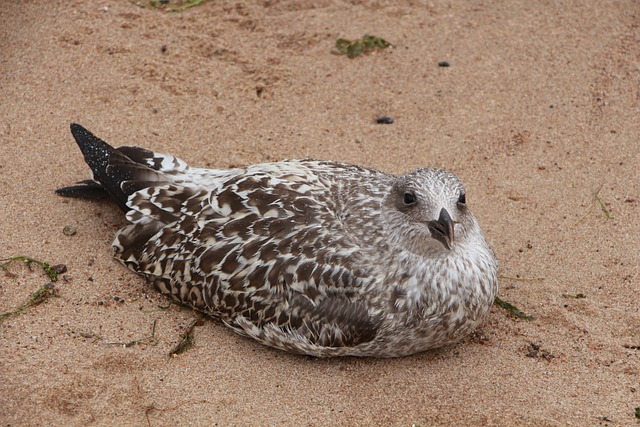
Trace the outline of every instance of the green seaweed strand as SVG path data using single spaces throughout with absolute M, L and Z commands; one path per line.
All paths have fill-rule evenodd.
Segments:
M 494 301 L 495 304 L 508 311 L 513 315 L 520 318 L 527 320 L 534 320 L 534 316 L 527 315 L 511 304 L 507 302 L 502 300 L 497 296 Z
M 58 280 L 57 275 L 58 274 L 55 267 L 43 261 L 38 260 L 30 257 L 24 256 L 14 256 L 4 260 L 2 260 L 7 262 L 0 264 L 0 268 L 6 269 L 9 264 L 14 261 L 21 261 L 26 263 L 27 267 L 31 268 L 31 264 L 35 264 L 40 266 L 49 277 L 52 282 L 56 282 Z

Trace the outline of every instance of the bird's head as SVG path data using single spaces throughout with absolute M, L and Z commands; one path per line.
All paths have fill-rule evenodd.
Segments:
M 396 243 L 415 253 L 425 256 L 445 256 L 457 246 L 464 244 L 469 234 L 475 231 L 478 224 L 466 205 L 466 193 L 462 183 L 454 174 L 442 170 L 425 168 L 412 171 L 397 178 L 384 201 L 384 214 L 390 234 Z

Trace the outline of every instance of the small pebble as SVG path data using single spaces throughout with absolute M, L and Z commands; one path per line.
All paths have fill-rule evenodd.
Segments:
M 379 117 L 376 121 L 376 123 L 381 124 L 390 124 L 394 123 L 394 119 L 390 117 L 386 117 Z
M 443 67 L 450 67 L 450 63 L 446 61 L 440 61 L 439 63 L 438 61 L 438 66 Z
M 64 264 L 57 264 L 59 265 L 55 265 L 52 267 L 53 271 L 57 274 L 62 274 L 66 272 L 67 272 L 67 266 Z
M 77 232 L 76 228 L 72 225 L 65 225 L 62 231 L 64 235 L 71 236 L 75 235 Z

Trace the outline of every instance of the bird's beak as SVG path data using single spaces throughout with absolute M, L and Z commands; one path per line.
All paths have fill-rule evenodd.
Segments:
M 454 240 L 454 222 L 445 208 L 442 208 L 438 219 L 430 221 L 427 224 L 433 238 L 441 242 L 449 251 Z

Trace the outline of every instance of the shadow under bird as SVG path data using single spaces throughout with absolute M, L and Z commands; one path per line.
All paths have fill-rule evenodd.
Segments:
M 349 355 L 354 356 L 399 357 L 453 343 L 469 334 L 487 316 L 497 291 L 497 260 L 467 204 L 464 186 L 455 175 L 439 169 L 421 168 L 398 177 L 367 168 L 330 161 L 297 160 L 261 164 L 231 169 L 192 168 L 176 157 L 129 146 L 113 148 L 81 126 L 73 123 L 70 129 L 92 172 L 92 179 L 56 190 L 59 195 L 92 199 L 110 196 L 124 212 L 129 223 L 117 232 L 113 245 L 116 259 L 151 282 L 160 292 L 218 319 L 238 333 L 288 352 L 324 357 Z

